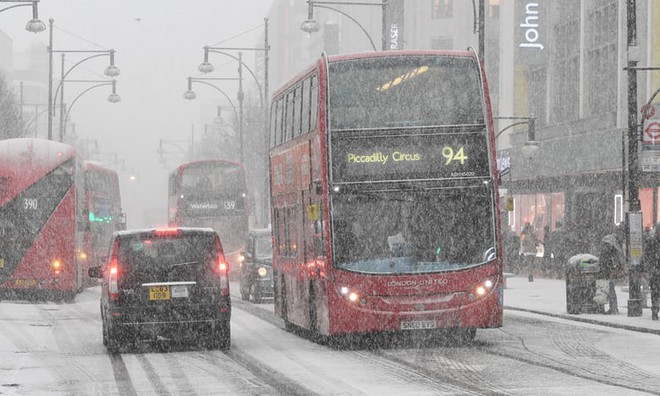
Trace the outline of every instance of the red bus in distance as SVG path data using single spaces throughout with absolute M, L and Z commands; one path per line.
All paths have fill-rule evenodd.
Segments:
M 220 236 L 226 258 L 230 265 L 230 274 L 236 275 L 247 243 L 248 227 L 249 204 L 243 164 L 219 159 L 206 159 L 193 161 L 182 164 L 169 174 L 168 222 L 170 226 L 183 227 L 209 227 L 214 229 Z
M 6 297 L 63 299 L 71 301 L 83 286 L 82 264 L 77 254 L 82 248 L 84 225 L 86 221 L 83 208 L 84 188 L 83 162 L 73 147 L 57 142 L 39 139 L 18 138 L 0 141 L 0 292 Z
M 336 335 L 428 331 L 472 340 L 478 328 L 494 328 L 502 326 L 502 267 L 498 202 L 498 183 L 492 118 L 485 74 L 473 51 L 395 51 L 325 56 L 274 93 L 271 107 L 270 148 L 272 230 L 274 246 L 275 313 L 285 321 L 286 328 L 301 327 L 317 339 Z
M 108 255 L 112 232 L 125 229 L 125 216 L 122 211 L 121 204 L 121 199 L 118 175 L 116 171 L 99 162 L 84 161 L 84 184 L 85 188 L 84 205 L 84 210 L 88 223 L 84 229 L 83 247 L 79 254 L 80 260 L 83 264 L 83 276 L 87 285 L 96 284 L 96 280 L 89 278 L 87 274 L 89 268 L 103 265 L 103 259 Z

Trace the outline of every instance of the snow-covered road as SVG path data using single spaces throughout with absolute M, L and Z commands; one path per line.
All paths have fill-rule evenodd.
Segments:
M 532 394 L 545 395 L 581 394 L 585 395 L 660 394 L 660 345 L 658 336 L 575 323 L 528 314 L 507 312 L 505 328 L 478 332 L 474 344 L 459 347 L 412 339 L 394 346 L 343 350 L 316 344 L 297 335 L 285 332 L 282 323 L 272 315 L 272 304 L 255 305 L 244 302 L 235 295 L 232 319 L 232 347 L 228 352 L 211 351 L 194 347 L 159 348 L 144 344 L 136 350 L 116 355 L 109 355 L 101 343 L 101 326 L 98 305 L 99 287 L 83 291 L 72 304 L 0 302 L 0 394 L 42 395 L 47 394 L 80 395 L 101 394 L 196 394 L 261 395 L 266 394 L 399 395 L 403 394 L 432 395 Z

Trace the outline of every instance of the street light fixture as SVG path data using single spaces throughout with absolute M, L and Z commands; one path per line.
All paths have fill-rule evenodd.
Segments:
M 107 100 L 111 103 L 117 103 L 121 101 L 121 97 L 116 93 L 116 82 L 113 78 L 112 83 L 112 92 L 107 98 Z
M 239 79 L 242 79 L 242 68 L 244 67 L 251 74 L 254 79 L 259 91 L 263 113 L 264 131 L 263 150 L 264 164 L 268 164 L 269 160 L 268 155 L 268 146 L 269 106 L 268 102 L 269 86 L 269 55 L 270 47 L 268 39 L 268 18 L 264 18 L 264 46 L 251 48 L 223 47 L 204 47 L 204 61 L 199 65 L 198 70 L 203 73 L 209 73 L 213 71 L 214 67 L 209 61 L 208 56 L 209 52 L 218 53 L 232 58 L 238 61 L 240 66 L 238 70 L 239 74 Z M 237 57 L 225 51 L 263 51 L 264 55 L 264 65 L 263 88 L 256 75 L 248 65 L 244 63 L 240 57 Z M 262 209 L 262 218 L 264 226 L 268 224 L 269 203 L 268 196 L 269 184 L 267 174 L 263 176 L 264 183 Z M 242 104 L 242 89 L 240 89 L 241 95 L 240 99 Z
M 26 23 L 25 29 L 30 32 L 37 33 L 46 30 L 45 24 L 39 19 L 38 14 L 38 4 L 39 0 L 0 0 L 0 3 L 22 3 L 0 9 L 0 12 L 19 7 L 28 6 L 32 6 L 32 19 Z
M 53 50 L 53 25 L 54 21 L 51 17 L 49 20 L 49 28 L 50 32 L 49 39 L 49 45 L 47 49 L 49 56 L 49 62 L 48 101 L 49 105 L 48 120 L 48 139 L 52 141 L 52 124 L 57 95 L 58 91 L 63 90 L 63 84 L 67 76 L 79 65 L 91 59 L 103 56 L 109 56 L 110 60 L 110 64 L 104 69 L 104 74 L 109 77 L 117 77 L 120 73 L 120 69 L 114 64 L 114 49 L 102 50 Z M 53 58 L 52 60 L 53 53 L 62 53 L 62 68 L 60 81 L 54 95 L 53 94 Z M 67 53 L 78 53 L 93 54 L 81 60 L 64 72 L 64 55 Z M 113 87 L 113 93 L 107 99 L 112 103 L 117 103 L 121 98 L 116 93 Z M 60 102 L 63 102 L 63 92 L 60 92 Z M 61 109 L 60 118 L 63 118 L 63 109 Z M 60 140 L 62 137 L 62 130 L 60 133 Z
M 355 23 L 365 34 L 369 40 L 374 51 L 377 50 L 371 37 L 365 28 L 354 18 L 347 13 L 337 8 L 332 7 L 329 5 L 351 5 L 374 6 L 382 7 L 382 50 L 387 51 L 387 31 L 386 14 L 387 1 L 384 0 L 380 3 L 358 2 L 345 2 L 325 1 L 307 0 L 308 6 L 308 18 L 301 24 L 300 29 L 309 34 L 320 31 L 320 27 L 316 20 L 314 19 L 313 12 L 314 7 L 332 10 L 343 15 Z

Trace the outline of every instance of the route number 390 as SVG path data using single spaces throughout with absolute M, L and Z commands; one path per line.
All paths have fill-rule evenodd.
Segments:
M 444 146 L 441 151 L 442 155 L 445 159 L 445 165 L 448 165 L 455 161 L 459 161 L 462 166 L 468 158 L 464 151 L 464 147 L 462 146 L 455 151 L 453 147 L 449 146 Z
M 23 200 L 23 208 L 26 210 L 37 210 L 38 208 L 38 199 L 32 198 L 27 198 Z

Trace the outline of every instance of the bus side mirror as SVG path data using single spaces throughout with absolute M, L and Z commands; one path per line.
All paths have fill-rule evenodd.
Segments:
M 98 266 L 93 266 L 95 267 L 90 267 L 88 270 L 88 276 L 91 278 L 102 278 L 103 276 L 103 274 L 102 267 Z

